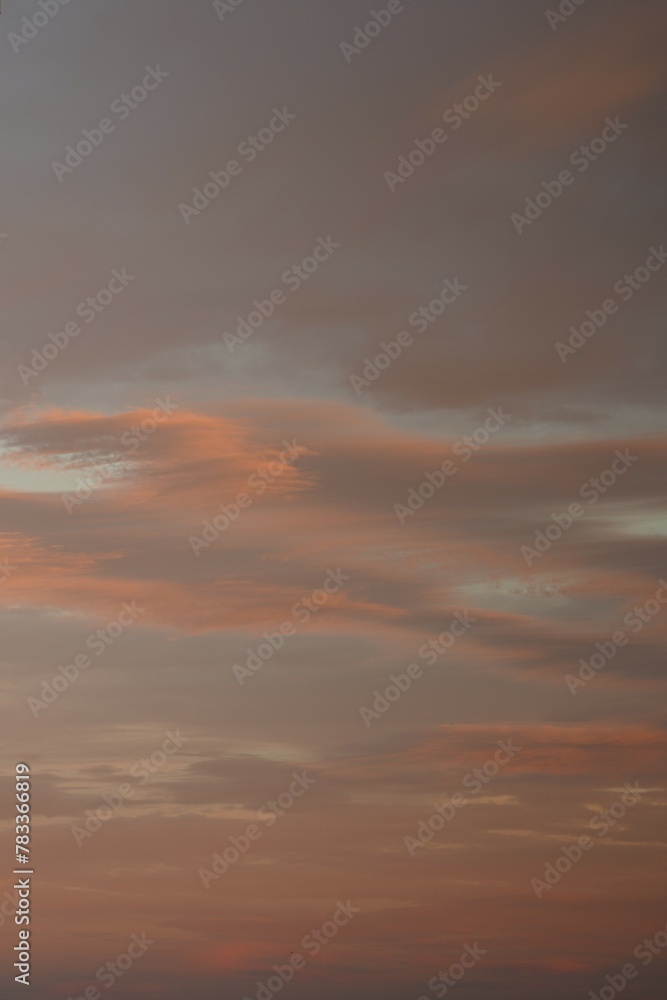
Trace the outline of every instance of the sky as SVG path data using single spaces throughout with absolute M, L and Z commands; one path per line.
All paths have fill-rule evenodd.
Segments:
M 661 998 L 667 946 L 664 874 L 666 581 L 664 307 L 666 265 L 664 5 L 654 0 L 396 0 L 323 2 L 251 0 L 4 0 L 0 22 L 2 364 L 0 368 L 0 621 L 2 628 L 1 962 L 5 997 L 25 995 L 12 967 L 17 936 L 12 891 L 15 762 L 30 764 L 32 792 L 32 997 L 187 1000 L 413 1000 L 578 1000 L 609 1000 L 621 987 L 635 1000 Z

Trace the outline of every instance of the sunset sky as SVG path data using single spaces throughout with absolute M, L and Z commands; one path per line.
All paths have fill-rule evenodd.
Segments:
M 665 639 L 667 632 L 664 301 L 667 272 L 665 193 L 666 8 L 657 0 L 554 2 L 539 0 L 273 0 L 45 0 L 49 15 L 34 0 L 4 0 L 0 17 L 2 173 L 0 276 L 3 312 L 0 378 L 0 618 L 2 626 L 2 893 L 12 893 L 15 762 L 27 760 L 33 773 L 33 986 L 13 984 L 14 908 L 0 905 L 2 996 L 76 1000 L 89 988 L 126 1000 L 270 1000 L 259 988 L 296 954 L 306 960 L 279 992 L 285 1000 L 427 1000 L 445 995 L 437 980 L 469 949 L 482 955 L 447 992 L 458 1000 L 589 1000 L 628 962 L 637 966 L 626 1000 L 661 1000 L 667 955 L 634 950 L 665 931 Z M 95 977 L 136 935 L 154 943 L 111 985 Z M 555 883 L 540 891 L 546 868 L 587 835 L 592 843 Z M 316 950 L 307 936 L 324 925 L 337 931 Z M 359 912 L 336 925 L 341 903 Z

